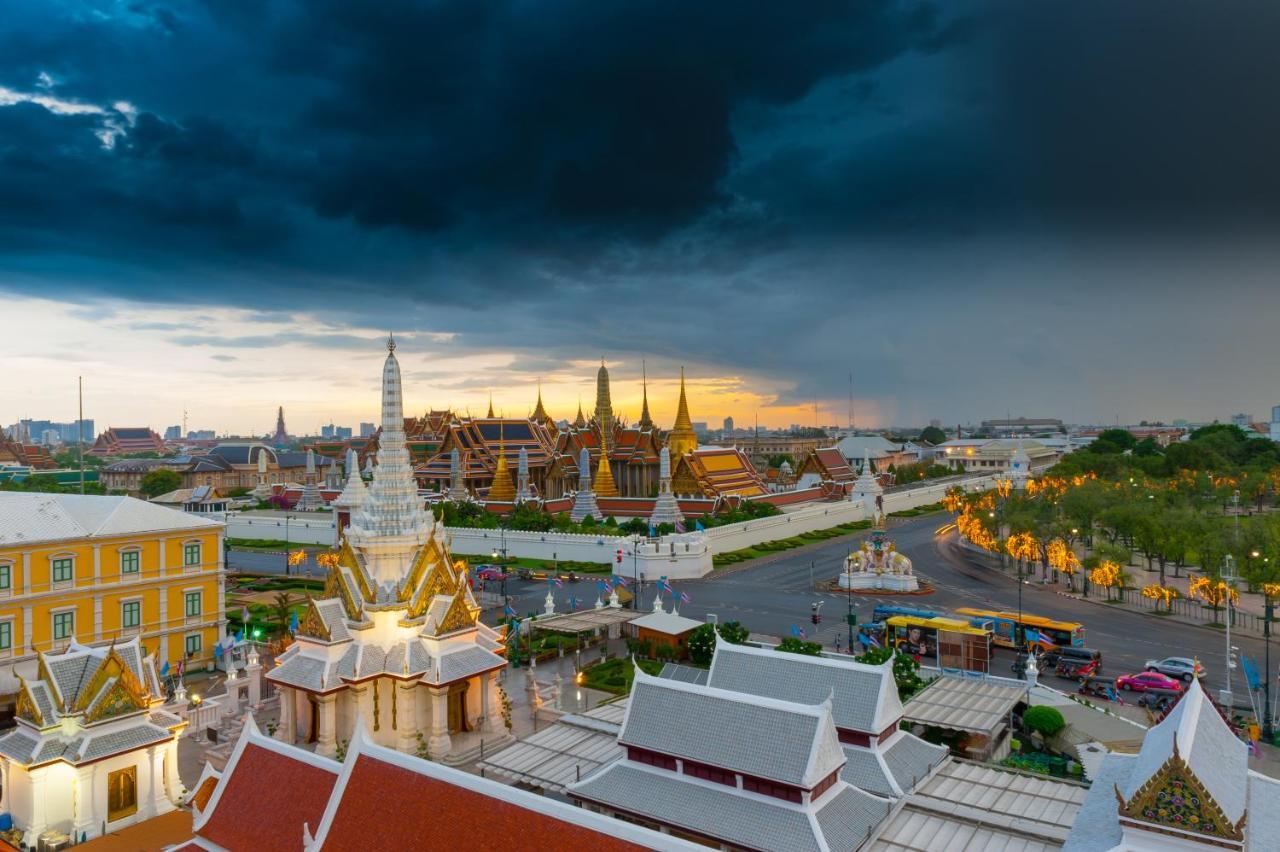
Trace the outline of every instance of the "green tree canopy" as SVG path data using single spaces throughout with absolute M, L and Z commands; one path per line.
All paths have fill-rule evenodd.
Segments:
M 947 435 L 941 428 L 933 426 L 928 426 L 920 432 L 919 440 L 927 442 L 936 445 L 944 443 L 947 439 Z
M 181 475 L 175 471 L 164 468 L 159 468 L 148 472 L 140 479 L 139 490 L 148 497 L 152 498 L 180 488 L 182 484 Z

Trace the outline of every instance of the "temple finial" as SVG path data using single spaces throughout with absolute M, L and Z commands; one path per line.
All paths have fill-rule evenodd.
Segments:
M 396 349 L 396 345 L 393 333 L 389 331 L 387 342 L 387 346 L 388 352 L 392 352 Z

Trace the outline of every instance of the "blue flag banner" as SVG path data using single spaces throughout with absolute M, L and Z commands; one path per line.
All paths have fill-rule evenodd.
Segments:
M 704 526 L 700 520 L 695 520 L 695 531 L 704 531 Z
M 290 632 L 296 633 L 299 628 L 299 619 L 296 610 L 291 613 L 290 626 Z
M 1261 688 L 1261 681 L 1255 659 L 1243 655 L 1241 659 L 1244 672 L 1249 689 L 1254 690 Z
M 167 677 L 169 673 L 170 669 L 170 663 L 166 660 L 161 668 L 160 673 L 161 677 Z
M 215 644 L 214 649 L 214 656 L 217 658 L 221 658 L 223 655 L 223 646 L 220 644 Z
M 800 637 L 800 631 L 798 627 L 793 624 L 790 628 L 791 633 L 793 637 Z
M 242 641 L 244 636 L 244 630 L 240 630 L 235 633 L 235 641 L 238 643 Z
M 649 527 L 649 537 L 652 538 L 656 537 L 656 528 L 651 524 Z

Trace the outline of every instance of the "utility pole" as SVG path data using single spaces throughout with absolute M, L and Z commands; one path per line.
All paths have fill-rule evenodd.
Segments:
M 1231 626 L 1232 620 L 1231 593 L 1234 587 L 1235 573 L 1234 560 L 1231 554 L 1227 554 L 1224 558 L 1223 581 L 1226 586 L 1224 596 L 1226 608 L 1225 643 L 1226 674 L 1227 686 L 1220 696 L 1222 702 L 1229 713 L 1233 706 L 1232 673 L 1236 666 L 1231 641 Z

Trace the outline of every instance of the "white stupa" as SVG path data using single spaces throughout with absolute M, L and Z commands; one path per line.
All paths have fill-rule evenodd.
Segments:
M 590 459 L 588 451 L 585 447 L 581 450 L 579 465 L 579 485 L 570 517 L 575 523 L 579 523 L 588 516 L 600 520 L 600 513 L 591 483 L 590 466 Z
M 663 523 L 675 525 L 683 522 L 684 518 L 671 487 L 671 472 L 670 451 L 665 445 L 660 451 L 660 472 L 659 491 L 648 523 L 655 527 Z
M 465 562 L 453 562 L 444 527 L 425 509 L 417 490 L 405 441 L 400 371 L 390 338 L 382 383 L 382 428 L 374 478 L 340 542 L 338 563 L 328 570 L 324 599 L 310 601 L 294 642 L 267 675 L 282 695 L 278 737 L 288 742 L 316 742 L 316 752 L 332 757 L 341 741 L 350 741 L 357 723 L 372 741 L 411 753 L 427 745 L 433 758 L 454 764 L 474 759 L 482 739 L 488 746 L 510 738 L 501 728 L 502 704 L 496 676 L 505 666 L 499 634 L 479 621 L 480 609 L 468 584 Z

